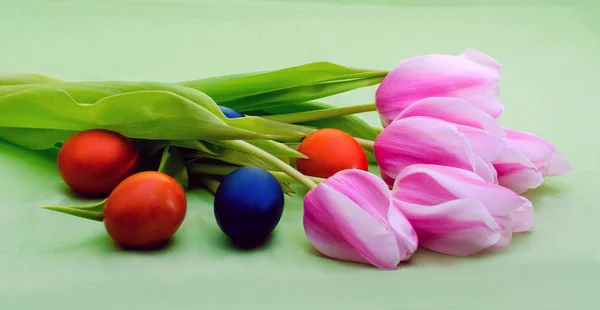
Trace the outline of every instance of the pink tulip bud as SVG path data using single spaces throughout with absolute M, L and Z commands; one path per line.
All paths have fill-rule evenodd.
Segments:
M 402 114 L 382 131 L 374 142 L 374 153 L 383 178 L 391 186 L 402 169 L 415 164 L 428 164 L 448 166 L 459 168 L 474 172 L 489 182 L 496 183 L 496 172 L 491 164 L 482 157 L 481 155 L 492 158 L 494 152 L 502 150 L 504 139 L 482 129 L 465 125 L 459 125 L 436 118 L 421 116 L 406 117 Z M 483 123 L 475 123 L 478 119 L 469 116 L 467 108 L 465 113 L 455 118 L 457 122 L 466 124 L 469 119 L 474 122 L 473 125 L 482 126 Z M 439 117 L 449 119 L 451 115 L 442 115 L 443 111 L 430 109 L 429 111 L 437 111 Z M 415 106 L 426 105 L 422 102 Z M 426 114 L 426 108 L 420 114 Z M 433 106 L 425 102 L 429 108 Z M 475 150 L 480 149 L 480 154 Z M 501 136 L 501 132 L 496 133 Z
M 550 143 L 534 135 L 529 133 L 505 129 L 508 139 L 505 148 L 499 157 L 494 160 L 493 164 L 498 173 L 499 184 L 511 189 L 519 194 L 531 189 L 535 188 L 541 185 L 545 176 L 556 176 L 564 174 L 572 169 L 567 159 Z
M 467 170 L 435 165 L 414 165 L 404 169 L 398 176 L 392 191 L 394 205 L 399 208 L 413 226 L 418 236 L 420 246 L 442 253 L 459 256 L 468 256 L 488 248 L 502 248 L 509 244 L 512 238 L 512 233 L 533 229 L 532 206 L 530 201 L 501 186 L 486 182 L 477 175 Z
M 492 58 L 474 49 L 469 49 L 458 56 L 438 54 L 419 56 L 403 60 L 398 66 L 391 71 L 381 83 L 376 92 L 376 104 L 383 126 L 389 125 L 393 119 L 409 106 L 419 100 L 430 97 L 447 97 L 464 99 L 496 119 L 503 111 L 503 103 L 498 99 L 499 89 L 499 79 L 502 66 Z
M 385 183 L 378 177 L 365 171 L 353 169 L 341 171 L 329 178 L 307 193 L 304 200 L 304 217 L 303 221 L 306 235 L 313 247 L 324 255 L 336 259 L 371 264 L 383 269 L 397 269 L 397 265 L 402 261 L 408 260 L 417 249 L 417 237 L 411 225 L 400 211 L 392 206 L 391 194 Z

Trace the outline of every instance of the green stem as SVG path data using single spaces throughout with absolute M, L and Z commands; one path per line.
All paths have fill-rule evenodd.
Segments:
M 200 178 L 200 182 L 206 187 L 214 194 L 216 194 L 217 190 L 220 185 L 220 182 L 216 180 L 209 178 Z
M 289 176 L 308 188 L 311 189 L 317 186 L 315 182 L 292 167 L 283 161 L 271 154 L 243 140 L 222 140 L 220 141 L 215 141 L 215 143 L 243 152 L 253 155 L 272 165 Z
M 364 148 L 373 151 L 374 149 L 374 141 L 354 137 L 354 139 Z
M 368 103 L 370 104 L 365 104 L 353 106 L 310 111 L 275 115 L 262 116 L 263 118 L 284 123 L 303 123 L 303 122 L 319 120 L 365 112 L 376 111 L 376 107 L 375 103 Z
M 198 173 L 224 176 L 229 174 L 240 167 L 232 166 L 218 165 L 197 163 L 193 163 L 187 166 L 190 173 Z M 297 180 L 282 172 L 278 171 L 273 171 L 269 170 L 268 172 L 272 174 L 275 178 L 281 182 L 288 183 L 298 183 Z M 314 182 L 317 183 L 324 181 L 322 178 L 306 176 Z

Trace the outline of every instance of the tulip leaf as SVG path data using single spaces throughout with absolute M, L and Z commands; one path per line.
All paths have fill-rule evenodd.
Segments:
M 229 125 L 238 128 L 265 134 L 269 134 L 277 136 L 289 136 L 293 140 L 297 140 L 302 138 L 313 131 L 312 129 L 302 126 L 284 123 L 253 116 L 244 117 L 224 120 Z
M 179 148 L 193 150 L 217 156 L 221 154 L 227 150 L 222 147 L 203 141 L 189 140 L 187 141 L 171 141 L 170 144 Z M 270 141 L 269 139 L 264 141 Z
M 220 104 L 237 110 L 243 112 L 258 110 L 270 107 L 276 107 L 288 104 L 302 102 L 326 97 L 345 92 L 355 89 L 369 86 L 377 84 L 381 82 L 386 75 L 380 73 L 379 76 L 371 77 L 371 73 L 364 73 L 366 77 L 354 79 L 331 82 L 327 82 L 307 85 L 294 88 L 269 92 L 256 95 L 228 100 L 218 99 L 214 99 Z
M 97 128 L 119 132 L 131 138 L 154 140 L 208 140 L 298 138 L 295 133 L 285 136 L 276 136 L 254 132 L 229 126 L 218 117 L 200 105 L 171 92 L 159 91 L 139 91 L 110 96 L 103 99 L 94 104 L 81 104 L 77 102 L 63 90 L 47 87 L 38 87 L 13 93 L 0 98 L 0 136 L 22 145 L 33 143 L 21 143 L 7 131 L 3 130 L 7 128 L 12 129 L 14 134 L 14 128 L 44 130 L 80 131 Z M 48 139 L 48 135 L 44 135 L 43 139 Z
M 105 199 L 93 205 L 85 206 L 41 206 L 41 208 L 45 209 L 59 212 L 71 215 L 82 218 L 98 221 L 102 222 L 104 209 L 107 199 Z
M 224 77 L 216 83 L 208 84 L 205 80 L 201 80 L 180 82 L 179 84 L 201 90 L 202 91 L 216 100 L 229 100 L 236 99 L 282 90 L 287 90 L 313 84 L 365 78 L 368 77 L 384 77 L 389 72 L 350 68 L 327 62 L 316 62 L 272 71 L 243 74 L 239 76 L 228 76 Z
M 33 150 L 39 150 L 48 149 L 60 142 L 64 142 L 69 138 L 76 133 L 76 131 L 60 130 L 25 128 L 0 128 L 0 139 L 2 139 L 17 145 Z
M 177 148 L 169 145 L 164 148 L 158 170 L 160 172 L 162 172 L 174 178 L 185 190 L 189 190 L 189 178 L 187 169 L 183 158 Z
M 260 168 L 267 170 L 272 170 L 277 171 L 278 169 L 270 164 L 265 162 L 253 155 L 238 151 L 234 150 L 231 150 L 226 153 L 221 155 L 216 156 L 208 154 L 203 154 L 201 153 L 195 154 L 195 158 L 190 162 L 211 162 L 226 163 L 235 165 L 240 166 L 252 166 Z
M 49 83 L 53 83 L 60 82 L 60 80 L 45 76 L 37 74 L 15 73 L 4 73 L 0 72 L 0 86 L 7 85 L 21 85 L 26 84 Z

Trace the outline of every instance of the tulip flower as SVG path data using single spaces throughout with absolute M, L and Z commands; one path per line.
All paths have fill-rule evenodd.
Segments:
M 314 248 L 324 255 L 336 259 L 371 264 L 383 269 L 397 269 L 398 264 L 409 259 L 417 248 L 417 238 L 415 232 L 410 224 L 398 208 L 393 207 L 390 192 L 387 185 L 378 177 L 368 172 L 356 169 L 352 169 L 339 172 L 318 185 L 307 193 L 304 200 L 304 217 L 303 221 L 306 235 Z
M 504 148 L 507 136 L 501 125 L 493 118 L 466 101 L 458 98 L 431 97 L 416 102 L 400 113 L 396 119 L 401 119 L 414 116 L 422 116 L 434 118 L 446 121 L 456 125 L 458 131 L 462 133 L 468 140 L 474 152 L 481 156 L 484 161 L 490 162 L 499 156 Z
M 499 157 L 492 162 L 498 174 L 499 184 L 511 189 L 519 194 L 531 189 L 535 188 L 541 185 L 545 176 L 558 176 L 566 173 L 572 169 L 567 159 L 550 143 L 530 133 L 505 129 L 508 139 L 505 148 Z
M 383 179 L 391 186 L 402 169 L 415 164 L 430 164 L 456 167 L 477 173 L 488 182 L 496 183 L 496 172 L 491 164 L 480 155 L 492 156 L 484 151 L 479 155 L 474 149 L 483 149 L 495 150 L 500 149 L 504 141 L 491 134 L 487 138 L 482 134 L 478 136 L 475 127 L 461 126 L 439 119 L 421 116 L 411 116 L 405 118 L 401 115 L 381 132 L 374 142 L 374 154 L 380 169 Z M 469 114 L 465 113 L 464 118 L 456 117 L 457 121 L 466 123 Z M 480 144 L 475 148 L 476 143 L 471 143 L 470 139 Z
M 376 92 L 376 104 L 383 126 L 387 126 L 405 109 L 415 102 L 428 97 L 447 97 L 464 99 L 496 119 L 503 111 L 503 103 L 498 99 L 499 89 L 499 79 L 502 66 L 492 58 L 474 49 L 469 49 L 458 56 L 441 54 L 425 55 L 405 59 L 384 78 Z
M 498 185 L 486 182 L 474 173 L 463 169 L 433 165 L 413 165 L 406 168 L 398 175 L 392 191 L 394 205 L 399 208 L 413 226 L 418 236 L 420 246 L 441 253 L 459 256 L 468 256 L 488 248 L 503 248 L 511 242 L 512 233 L 533 229 L 532 206 L 530 201 L 508 189 Z

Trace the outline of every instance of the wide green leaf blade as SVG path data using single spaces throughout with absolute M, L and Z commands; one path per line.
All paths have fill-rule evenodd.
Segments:
M 209 95 L 216 100 L 228 100 L 238 98 L 251 96 L 269 92 L 288 89 L 311 84 L 342 80 L 363 78 L 367 76 L 385 76 L 388 72 L 351 68 L 327 62 L 317 62 L 266 72 L 247 75 L 242 74 L 240 78 L 228 78 L 212 85 L 190 81 L 182 82 L 179 84 L 198 89 Z
M 32 150 L 41 150 L 51 148 L 60 142 L 64 142 L 77 132 L 75 131 L 45 129 L 23 128 L 0 128 L 0 139 L 13 143 Z
M 299 139 L 314 131 L 314 130 L 306 127 L 293 124 L 289 124 L 270 120 L 259 117 L 251 116 L 248 116 L 239 118 L 227 119 L 224 121 L 231 126 L 259 133 L 280 136 L 289 136 L 294 137 L 291 139 Z
M 37 74 L 17 73 L 6 73 L 0 72 L 0 86 L 7 85 L 19 85 L 26 84 L 49 83 L 53 83 L 60 82 L 60 80 L 42 75 Z
M 95 128 L 100 128 L 119 132 L 131 138 L 155 140 L 211 140 L 295 138 L 298 136 L 277 136 L 262 134 L 229 126 L 221 119 L 200 105 L 171 92 L 159 91 L 140 91 L 110 96 L 103 99 L 94 104 L 79 104 L 63 90 L 47 87 L 32 88 L 0 97 L 0 135 L 4 136 L 3 127 L 79 131 Z
M 275 91 L 267 92 L 251 96 L 225 100 L 217 97 L 215 101 L 222 105 L 244 112 L 257 110 L 289 104 L 313 100 L 331 96 L 353 90 L 359 88 L 379 84 L 386 75 L 358 79 L 345 80 L 340 81 L 319 83 L 300 86 L 293 88 Z

